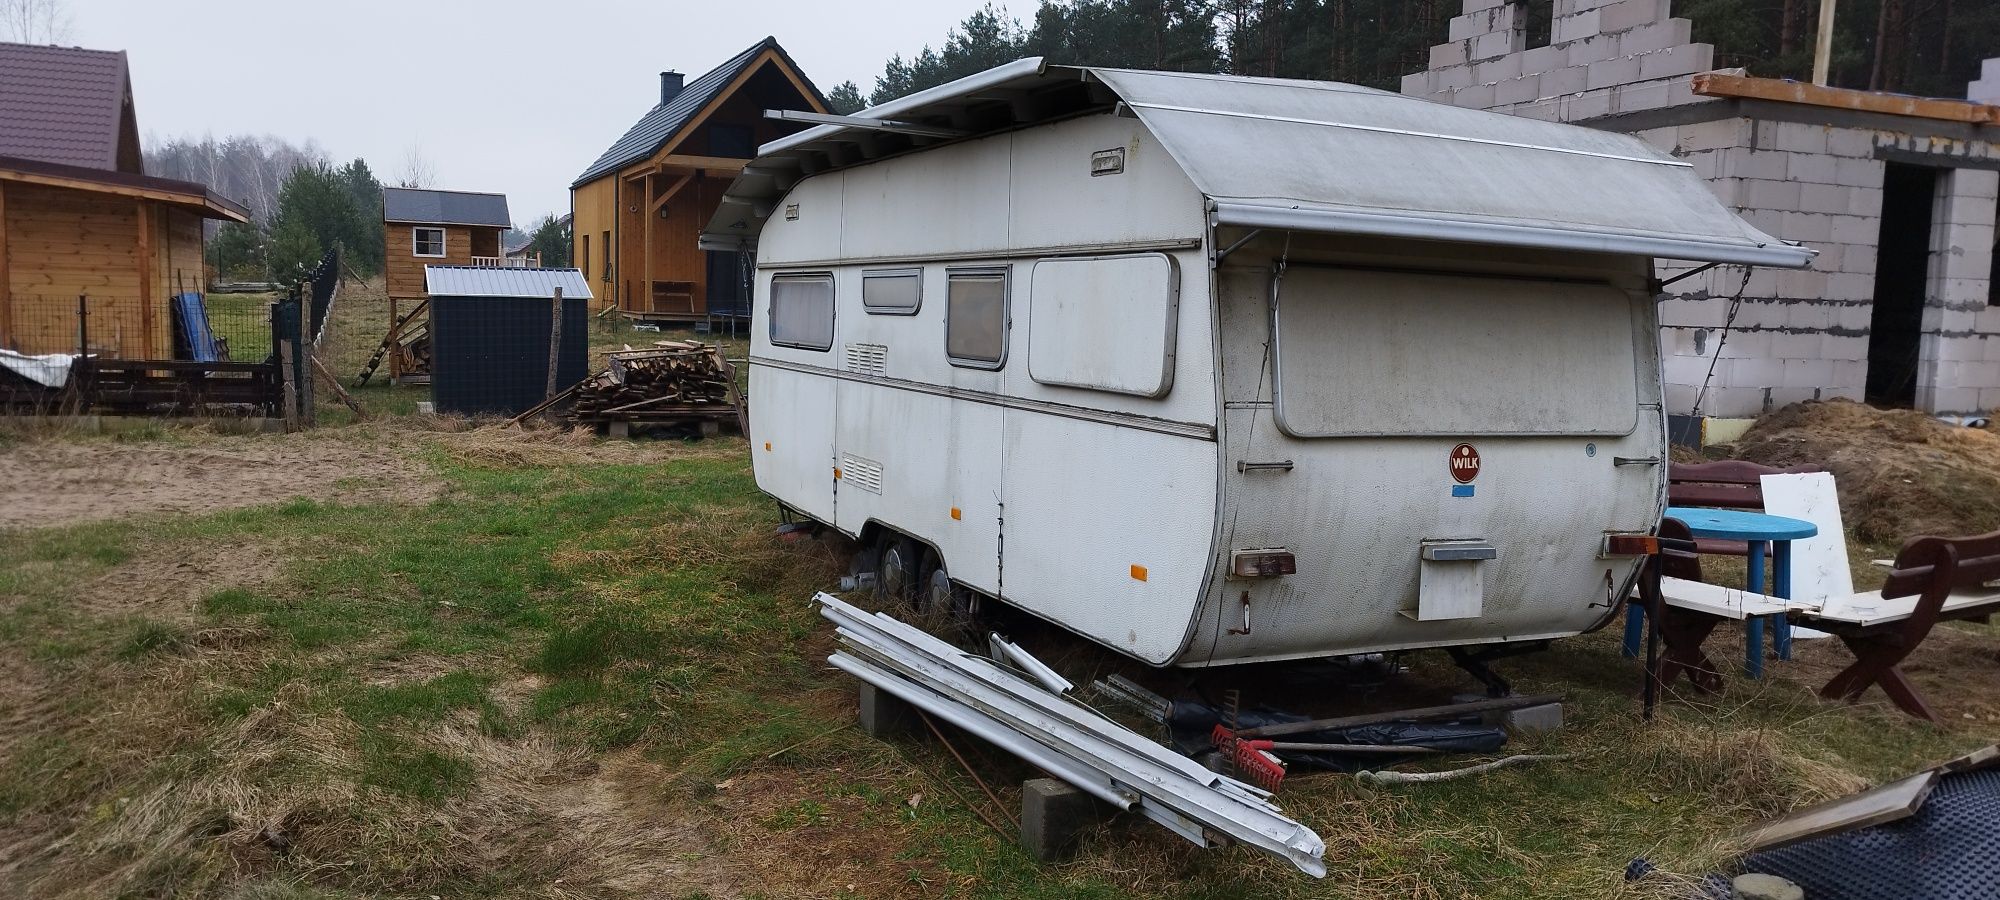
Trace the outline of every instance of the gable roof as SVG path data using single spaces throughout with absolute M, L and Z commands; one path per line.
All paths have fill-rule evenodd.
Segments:
M 512 227 L 505 194 L 481 193 L 384 187 L 384 222 L 424 224 L 449 224 Z
M 768 37 L 687 84 L 665 103 L 657 105 L 643 116 L 570 186 L 574 188 L 654 154 L 753 65 L 764 51 L 773 50 L 811 92 L 813 98 L 824 108 L 825 98 L 772 36 Z
M 0 43 L 0 155 L 112 171 L 140 172 L 144 166 L 137 158 L 137 128 L 129 113 L 131 96 L 126 56 L 123 52 L 5 43 Z
M 0 182 L 16 182 L 131 197 L 165 203 L 188 210 L 206 218 L 243 222 L 249 221 L 249 211 L 242 205 L 223 198 L 207 187 L 196 183 L 82 166 L 72 166 L 16 157 L 0 156 Z
M 864 110 L 842 123 L 821 125 L 763 145 L 756 160 L 732 183 L 700 241 L 705 249 L 734 249 L 754 242 L 764 220 L 799 177 L 870 161 L 841 147 L 862 130 L 888 135 L 863 119 L 887 120 L 892 127 L 949 127 L 962 120 L 980 125 L 964 138 L 1085 112 L 1109 113 L 1115 103 L 1138 119 L 1208 200 L 1215 224 L 1790 267 L 1807 266 L 1815 253 L 1761 232 L 1722 205 L 1691 166 L 1629 135 L 1434 103 L 1415 97 L 1333 82 L 1060 66 L 1030 57 Z M 886 136 L 876 157 L 898 152 Z M 900 151 L 924 153 L 946 141 Z M 1037 102 L 1009 103 L 1017 95 Z

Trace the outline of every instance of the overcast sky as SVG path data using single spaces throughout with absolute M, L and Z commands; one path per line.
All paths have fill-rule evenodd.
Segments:
M 974 0 L 810 2 L 806 0 L 650 0 L 354 0 L 309 4 L 295 0 L 68 0 L 75 45 L 129 53 L 139 127 L 148 142 L 177 136 L 271 134 L 296 142 L 315 141 L 337 162 L 363 156 L 385 183 L 402 173 L 409 148 L 420 147 L 441 188 L 505 192 L 515 223 L 527 228 L 544 213 L 569 211 L 568 184 L 658 100 L 658 71 L 677 68 L 693 79 L 768 35 L 774 35 L 823 92 L 850 78 L 867 94 L 888 56 L 940 45 L 949 29 L 980 5 Z

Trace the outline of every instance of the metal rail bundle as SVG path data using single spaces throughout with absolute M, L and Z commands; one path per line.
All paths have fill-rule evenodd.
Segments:
M 1109 720 L 1043 685 L 991 660 L 967 652 L 883 614 L 870 614 L 823 592 L 816 597 L 824 616 L 836 624 L 842 646 L 828 662 L 860 679 L 1008 751 L 1064 781 L 1120 809 L 1137 812 L 1205 848 L 1234 840 L 1283 858 L 1313 877 L 1325 877 L 1324 842 L 1310 829 L 1284 816 L 1267 792 L 1216 773 Z
M 589 426 L 619 422 L 657 424 L 697 421 L 735 420 L 737 416 L 733 370 L 717 347 L 696 341 L 660 341 L 652 349 L 615 351 L 609 355 L 608 369 L 573 387 L 573 401 L 566 418 L 572 425 Z

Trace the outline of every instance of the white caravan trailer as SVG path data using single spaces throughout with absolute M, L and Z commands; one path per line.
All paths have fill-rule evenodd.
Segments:
M 1812 253 L 1762 234 L 1721 206 L 1689 166 L 1624 135 L 1452 107 L 1338 83 L 1054 66 L 1029 58 L 842 118 L 771 113 L 821 124 L 759 148 L 703 236 L 704 248 L 755 251 L 750 420 L 756 483 L 793 512 L 885 549 L 881 577 L 991 596 L 1151 664 L 1193 666 L 1538 640 L 1578 634 L 1608 621 L 1637 571 L 1637 546 L 1614 536 L 1651 534 L 1663 510 L 1666 454 L 1653 259 L 1799 267 Z

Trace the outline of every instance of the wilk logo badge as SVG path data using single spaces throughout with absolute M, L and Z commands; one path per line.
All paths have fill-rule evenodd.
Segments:
M 1449 468 L 1452 478 L 1460 484 L 1469 484 L 1477 478 L 1481 468 L 1481 458 L 1475 447 L 1468 443 L 1460 443 L 1452 449 L 1449 455 Z

